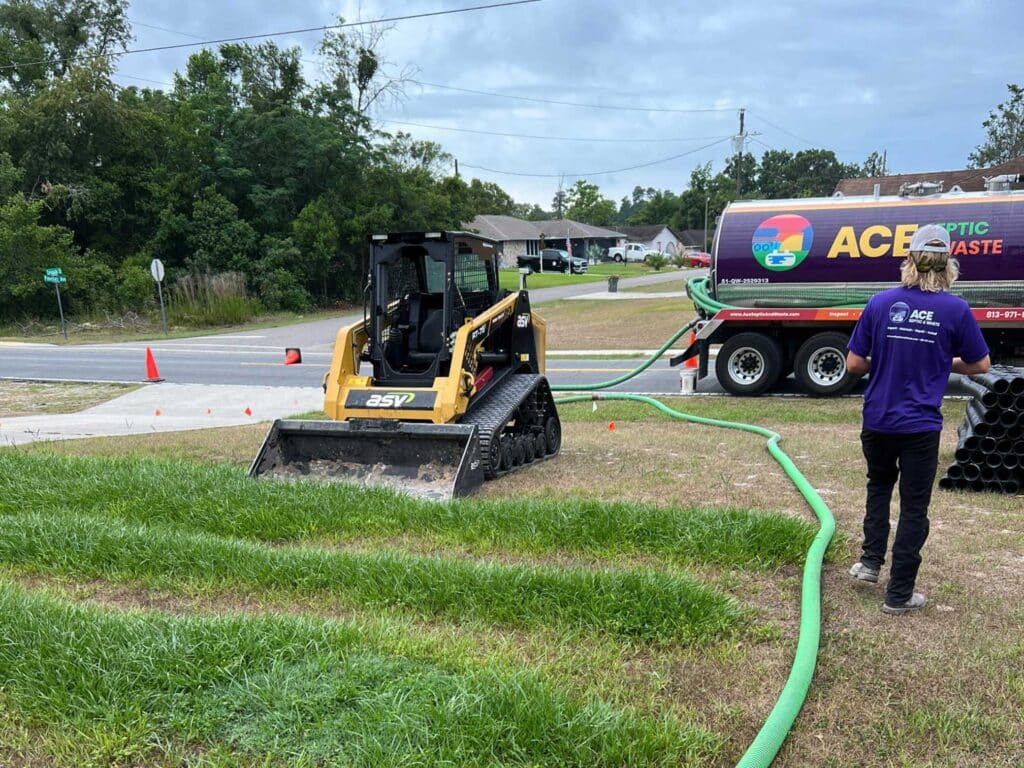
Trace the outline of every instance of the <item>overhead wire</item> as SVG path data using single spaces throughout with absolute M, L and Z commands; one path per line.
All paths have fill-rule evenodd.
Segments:
M 464 93 L 551 105 L 567 106 L 592 109 L 643 112 L 672 113 L 681 114 L 730 112 L 738 111 L 739 107 L 707 107 L 685 108 L 649 107 L 637 107 L 621 105 L 597 104 L 531 97 L 491 92 L 427 82 L 414 79 L 408 81 L 421 86 Z
M 621 168 L 581 173 L 531 173 L 501 170 L 465 163 L 460 163 L 460 167 L 504 175 L 520 177 L 545 178 L 580 178 L 614 174 L 640 169 L 668 162 L 697 153 L 732 139 L 731 135 L 694 149 L 668 157 Z
M 731 136 L 707 136 L 672 138 L 612 138 L 590 137 L 577 137 L 514 133 L 473 129 L 435 125 L 389 119 L 382 119 L 378 122 L 407 126 L 446 131 L 503 137 L 529 139 L 561 141 L 570 141 L 590 143 L 679 143 L 693 141 L 705 141 L 711 139 L 731 138 Z
M 40 64 L 69 63 L 77 61 L 101 58 L 113 58 L 118 56 L 212 45 L 273 37 L 278 37 L 339 29 L 390 23 L 449 15 L 536 3 L 543 0 L 501 0 L 503 1 L 480 5 L 388 17 L 371 20 L 347 22 L 296 29 L 204 40 L 188 43 L 172 44 L 124 50 L 120 52 L 95 52 L 66 57 L 50 58 L 13 62 L 0 66 L 0 71 Z

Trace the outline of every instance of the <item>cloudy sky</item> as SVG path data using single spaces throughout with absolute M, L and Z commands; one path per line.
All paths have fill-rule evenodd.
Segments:
M 1024 54 L 1018 40 L 1024 25 L 1022 0 L 875 1 L 729 0 L 701 3 L 678 0 L 542 0 L 534 3 L 397 23 L 385 40 L 384 54 L 397 70 L 412 65 L 418 84 L 408 84 L 404 101 L 376 112 L 385 127 L 439 142 L 458 159 L 463 175 L 497 182 L 518 200 L 549 206 L 561 178 L 568 187 L 580 176 L 598 184 L 605 195 L 617 200 L 638 185 L 682 191 L 694 166 L 710 161 L 720 171 L 739 127 L 738 109 L 745 108 L 749 150 L 831 148 L 845 162 L 861 162 L 873 150 L 887 150 L 890 171 L 908 172 L 962 168 L 971 149 L 985 138 L 980 122 L 1006 95 L 1006 83 L 1024 83 Z M 138 48 L 331 24 L 338 17 L 366 20 L 482 4 L 488 0 L 170 0 L 135 0 L 129 10 Z M 189 49 L 127 55 L 118 63 L 119 82 L 141 86 L 168 81 L 190 54 Z M 319 33 L 275 37 L 280 46 L 302 46 L 310 79 L 319 76 L 316 52 Z

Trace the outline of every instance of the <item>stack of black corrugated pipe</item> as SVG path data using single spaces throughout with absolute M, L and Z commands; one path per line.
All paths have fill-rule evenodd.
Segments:
M 988 374 L 971 376 L 963 383 L 974 395 L 968 405 L 966 416 L 958 431 L 959 439 L 955 454 L 955 462 L 939 482 L 940 488 L 961 490 L 992 491 L 1015 494 L 1024 486 L 1024 368 L 1005 366 L 993 366 Z

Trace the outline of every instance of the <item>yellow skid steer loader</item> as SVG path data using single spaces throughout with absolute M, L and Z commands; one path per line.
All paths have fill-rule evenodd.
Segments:
M 527 291 L 507 292 L 498 287 L 496 242 L 463 231 L 376 235 L 371 238 L 369 273 L 363 319 L 338 332 L 330 371 L 324 379 L 326 421 L 277 420 L 250 468 L 250 476 L 310 477 L 392 487 L 422 497 L 446 499 L 474 492 L 483 482 L 558 453 L 561 442 L 561 426 L 545 373 L 545 329 L 543 320 L 531 312 Z

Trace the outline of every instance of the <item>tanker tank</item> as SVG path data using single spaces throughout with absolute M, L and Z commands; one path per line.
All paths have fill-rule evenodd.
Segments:
M 970 192 L 952 191 L 930 195 L 842 197 L 733 202 L 725 209 L 716 232 L 711 270 L 712 296 L 720 302 L 741 307 L 862 307 L 871 295 L 898 284 L 901 264 L 915 230 L 923 224 L 942 223 L 951 234 L 951 255 L 960 262 L 960 278 L 951 291 L 961 296 L 973 307 L 1024 307 L 1024 191 Z

